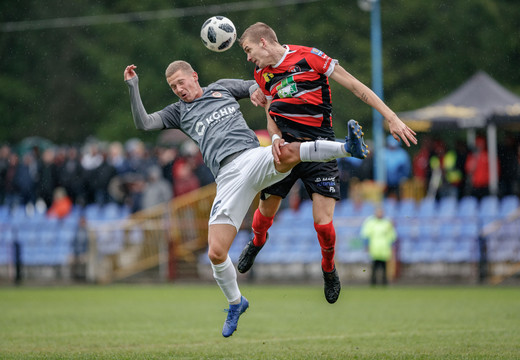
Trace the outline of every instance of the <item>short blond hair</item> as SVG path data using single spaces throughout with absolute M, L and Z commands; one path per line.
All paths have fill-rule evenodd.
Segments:
M 180 70 L 188 74 L 190 74 L 194 72 L 194 70 L 191 65 L 187 62 L 182 60 L 178 60 L 169 64 L 165 72 L 166 79 L 167 78 L 168 78 L 176 72 Z
M 277 36 L 275 32 L 271 27 L 266 24 L 261 22 L 257 22 L 246 29 L 239 40 L 239 44 L 242 45 L 244 41 L 248 40 L 254 43 L 260 42 L 260 39 L 263 38 L 270 42 L 278 43 Z

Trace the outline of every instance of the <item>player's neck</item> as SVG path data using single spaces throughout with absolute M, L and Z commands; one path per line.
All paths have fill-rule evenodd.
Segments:
M 269 65 L 274 66 L 280 62 L 280 61 L 283 57 L 286 51 L 286 48 L 279 44 L 277 44 L 272 48 L 271 53 L 271 54 L 273 61 L 273 62 Z

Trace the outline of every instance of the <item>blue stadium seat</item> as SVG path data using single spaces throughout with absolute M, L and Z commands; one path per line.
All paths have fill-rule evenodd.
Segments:
M 515 195 L 508 195 L 501 199 L 499 213 L 500 217 L 506 217 L 512 213 L 520 207 L 520 203 L 519 198 Z
M 483 220 L 493 220 L 498 218 L 499 214 L 499 209 L 500 205 L 498 197 L 490 195 L 490 196 L 483 197 L 480 201 L 478 211 L 478 216 Z
M 9 207 L 6 205 L 0 205 L 0 222 L 3 222 L 9 219 L 10 216 L 9 211 Z
M 454 247 L 450 253 L 447 262 L 458 263 L 474 262 L 478 260 L 477 243 L 477 238 L 471 238 L 461 237 L 457 239 Z
M 438 216 L 442 218 L 449 218 L 457 216 L 458 200 L 456 197 L 444 197 L 439 200 L 438 212 Z
M 458 213 L 459 217 L 474 217 L 478 215 L 479 203 L 477 198 L 472 196 L 466 196 L 462 198 L 461 198 L 459 202 L 459 204 Z
M 95 203 L 86 205 L 82 212 L 87 220 L 88 221 L 98 221 L 103 220 L 103 215 L 102 208 L 103 207 L 98 204 Z
M 399 204 L 398 212 L 397 216 L 407 218 L 412 218 L 416 216 L 417 215 L 416 210 L 417 212 L 416 204 L 415 200 L 411 199 L 402 199 Z
M 336 215 L 339 216 L 344 217 L 353 216 L 355 215 L 354 210 L 354 206 L 353 202 L 349 199 L 344 199 L 337 203 L 335 210 Z
M 420 201 L 418 205 L 417 216 L 422 217 L 426 217 L 430 218 L 436 216 L 437 214 L 437 206 L 435 198 L 425 198 Z
M 393 198 L 385 198 L 382 204 L 384 212 L 387 217 L 394 218 L 397 216 L 398 210 L 398 205 L 399 205 L 397 200 Z

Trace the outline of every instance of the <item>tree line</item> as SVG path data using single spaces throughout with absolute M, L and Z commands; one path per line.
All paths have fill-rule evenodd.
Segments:
M 156 111 L 176 100 L 164 80 L 164 70 L 171 61 L 181 59 L 189 61 L 198 72 L 202 86 L 219 78 L 251 78 L 254 67 L 237 44 L 225 53 L 213 53 L 205 48 L 199 38 L 200 27 L 216 5 L 229 4 L 234 1 L 201 0 L 195 3 L 201 10 L 198 14 L 160 19 L 109 23 L 18 31 L 6 30 L 5 24 L 23 21 L 148 12 L 172 8 L 172 2 L 165 0 L 138 2 L 123 0 L 73 1 L 50 0 L 38 2 L 7 0 L 0 4 L 0 142 L 15 143 L 28 136 L 38 135 L 57 143 L 78 143 L 91 135 L 107 141 L 122 140 L 137 136 L 152 142 L 158 135 L 138 133 L 132 123 L 126 86 L 123 82 L 123 68 L 132 63 L 137 65 L 144 104 L 149 112 Z M 511 91 L 520 94 L 520 35 L 520 2 L 511 0 L 435 1 L 380 0 L 383 42 L 384 99 L 394 111 L 405 111 L 424 106 L 450 93 L 478 70 L 484 70 Z M 324 0 L 278 7 L 276 0 L 264 2 L 273 6 L 249 10 L 229 10 L 220 14 L 228 17 L 235 23 L 239 37 L 247 26 L 259 20 L 275 28 L 281 43 L 299 44 L 317 47 L 340 62 L 348 71 L 370 87 L 371 79 L 370 36 L 370 14 L 360 9 L 356 1 Z M 371 109 L 346 90 L 332 83 L 335 125 L 338 137 L 346 134 L 341 125 L 351 118 L 359 120 L 370 134 L 371 122 Z M 265 117 L 262 111 L 243 101 L 242 109 L 252 129 L 265 129 Z M 192 0 L 174 1 L 173 9 L 183 9 L 195 6 Z

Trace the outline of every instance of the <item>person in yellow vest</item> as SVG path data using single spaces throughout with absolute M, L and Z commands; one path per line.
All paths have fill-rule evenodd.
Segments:
M 361 228 L 361 237 L 368 241 L 368 249 L 372 262 L 371 284 L 376 286 L 377 282 L 378 273 L 381 273 L 383 286 L 388 284 L 387 271 L 387 263 L 392 257 L 393 244 L 395 241 L 397 236 L 395 228 L 391 220 L 385 217 L 382 206 L 377 206 L 374 214 L 365 220 Z
M 460 197 L 460 191 L 463 179 L 463 175 L 462 172 L 458 166 L 457 152 L 453 150 L 445 151 L 444 146 L 439 146 L 431 157 L 429 162 L 431 173 L 431 177 L 428 192 L 428 196 L 433 197 L 446 197 L 450 196 L 455 197 Z

